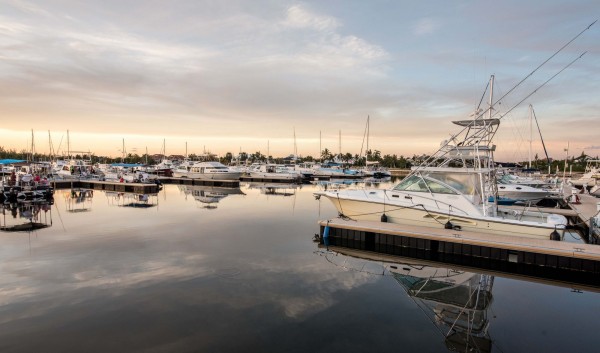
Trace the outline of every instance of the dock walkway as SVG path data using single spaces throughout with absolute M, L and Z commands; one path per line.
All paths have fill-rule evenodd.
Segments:
M 410 249 L 427 252 L 429 257 L 440 257 L 458 255 L 504 262 L 510 262 L 573 271 L 580 271 L 600 274 L 600 246 L 596 245 L 511 236 L 489 235 L 466 231 L 458 231 L 450 229 L 411 226 L 388 223 L 358 221 L 351 221 L 338 219 L 320 221 L 320 242 L 327 244 L 396 255 L 404 253 L 406 249 Z M 326 236 L 325 227 L 329 228 Z

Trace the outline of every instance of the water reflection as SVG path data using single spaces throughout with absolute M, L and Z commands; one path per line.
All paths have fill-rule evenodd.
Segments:
M 50 227 L 52 224 L 52 217 L 51 206 L 54 202 L 50 200 L 48 201 L 21 201 L 13 203 L 4 203 L 0 204 L 0 211 L 2 215 L 2 219 L 0 223 L 0 230 L 7 232 L 25 232 Z
M 269 195 L 288 196 L 292 196 L 296 194 L 296 190 L 302 189 L 302 184 L 288 183 L 267 183 L 251 182 L 247 184 L 249 189 L 259 189 L 261 194 Z
M 30 237 L 0 235 L 0 352 L 79 351 L 333 352 L 462 351 L 484 351 L 491 345 L 494 351 L 584 351 L 594 346 L 599 294 L 590 291 L 574 294 L 567 289 L 482 273 L 461 267 L 396 258 L 380 260 L 321 251 L 335 266 L 314 254 L 315 246 L 309 239 L 318 231 L 317 219 L 334 217 L 337 213 L 330 202 L 315 201 L 313 194 L 317 186 L 309 185 L 293 188 L 294 197 L 271 196 L 251 187 L 219 190 L 229 194 L 219 200 L 217 210 L 199 212 L 193 190 L 204 196 L 218 190 L 167 185 L 158 195 L 161 204 L 148 212 L 132 207 L 118 207 L 134 195 L 93 191 L 93 212 L 64 212 L 67 201 L 76 204 L 81 192 L 72 199 L 70 190 L 59 190 L 55 198 L 54 219 L 59 225 L 28 233 Z M 19 210 L 7 207 L 3 211 L 8 222 L 21 221 Z M 581 324 L 558 326 L 555 322 L 576 322 Z
M 220 201 L 230 195 L 245 195 L 240 188 L 207 186 L 195 185 L 179 185 L 178 187 L 181 192 L 183 192 L 186 197 L 191 196 L 198 204 L 200 208 L 211 209 L 215 209 Z
M 381 276 L 391 276 L 404 290 L 422 312 L 441 334 L 448 350 L 459 352 L 490 352 L 492 348 L 492 341 L 488 332 L 489 323 L 488 316 L 488 310 L 492 302 L 492 290 L 494 282 L 494 276 L 487 274 L 475 273 L 462 270 L 436 266 L 417 260 L 401 258 L 383 257 L 363 251 L 348 251 L 336 248 L 336 251 L 328 250 L 316 251 L 333 265 L 347 270 L 366 273 Z
M 158 193 L 150 194 L 135 193 L 121 192 L 109 192 L 105 192 L 108 202 L 110 206 L 126 207 L 137 208 L 149 208 L 154 207 L 158 205 Z
M 92 201 L 94 192 L 92 189 L 80 188 L 73 188 L 68 192 L 64 192 L 63 195 L 65 202 L 66 210 L 71 213 L 75 213 L 86 212 L 91 211 L 92 205 Z

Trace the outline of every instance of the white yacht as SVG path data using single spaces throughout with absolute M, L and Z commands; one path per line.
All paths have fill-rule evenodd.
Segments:
M 564 216 L 539 212 L 504 210 L 492 200 L 497 200 L 496 170 L 494 165 L 493 156 L 496 146 L 492 144 L 492 139 L 499 127 L 500 119 L 485 118 L 479 112 L 473 120 L 457 121 L 453 123 L 463 127 L 461 131 L 442 143 L 441 148 L 421 165 L 414 168 L 408 176 L 390 190 L 370 189 L 324 191 L 315 194 L 327 197 L 337 209 L 340 215 L 356 220 L 383 221 L 394 223 L 427 227 L 441 227 L 466 230 L 495 235 L 509 235 L 549 239 L 556 229 L 563 234 L 567 221 Z
M 290 170 L 278 167 L 276 164 L 263 164 L 259 165 L 257 169 L 254 169 L 249 172 L 251 178 L 257 179 L 276 180 L 281 181 L 296 182 L 302 180 L 302 174 L 296 171 L 290 171 Z
M 190 165 L 188 164 L 182 164 L 173 171 L 173 177 L 179 177 L 195 179 L 222 180 L 238 180 L 242 174 L 242 172 L 234 170 L 218 162 L 196 162 Z
M 600 160 L 589 160 L 586 166 L 585 173 L 579 179 L 569 180 L 572 185 L 580 188 L 585 187 L 592 187 L 598 184 L 600 179 Z

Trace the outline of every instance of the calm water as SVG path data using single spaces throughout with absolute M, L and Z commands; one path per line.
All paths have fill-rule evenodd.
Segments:
M 105 352 L 109 351 L 184 352 L 431 352 L 466 351 L 461 342 L 467 342 L 474 351 L 513 352 L 598 352 L 600 294 L 590 291 L 577 291 L 564 287 L 428 266 L 410 260 L 390 262 L 372 261 L 322 250 L 311 240 L 318 231 L 317 220 L 335 217 L 335 209 L 326 199 L 316 201 L 311 193 L 319 187 L 305 184 L 300 188 L 263 189 L 244 185 L 240 189 L 216 190 L 168 185 L 158 194 L 143 202 L 133 197 L 96 191 L 91 195 L 58 190 L 52 208 L 28 210 L 3 211 L 2 224 L 17 225 L 31 215 L 51 226 L 31 232 L 0 232 L 0 352 Z M 454 285 L 421 279 L 450 273 Z

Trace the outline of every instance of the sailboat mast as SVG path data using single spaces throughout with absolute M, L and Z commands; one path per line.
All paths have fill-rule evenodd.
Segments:
M 341 130 L 339 130 L 339 152 L 340 158 L 342 154 L 341 139 Z
M 297 156 L 297 143 L 296 141 L 295 126 L 293 131 L 294 141 L 294 160 L 296 160 Z
M 50 130 L 48 130 L 49 146 L 49 151 L 50 159 L 53 163 L 54 159 L 54 155 L 51 136 Z
M 366 151 L 370 150 L 369 149 L 369 143 L 370 125 L 370 116 L 368 116 L 367 121 L 367 128 L 366 145 Z
M 71 159 L 70 150 L 70 145 L 69 130 L 67 130 L 67 156 L 70 160 Z
M 319 136 L 319 155 L 321 158 L 322 154 L 322 139 L 321 130 L 319 133 L 320 138 Z M 322 161 L 322 158 L 319 159 Z
M 31 162 L 34 162 L 35 147 L 34 138 L 34 132 L 32 128 L 31 133 Z

